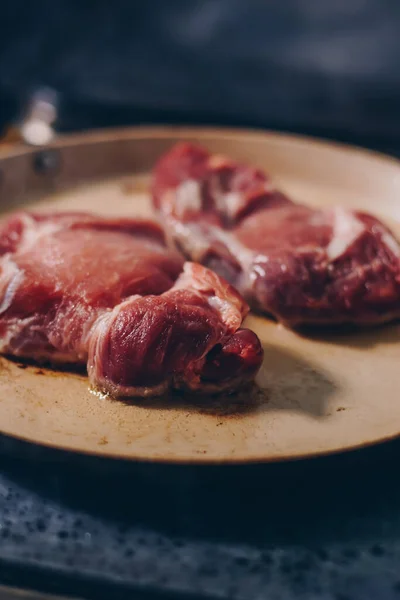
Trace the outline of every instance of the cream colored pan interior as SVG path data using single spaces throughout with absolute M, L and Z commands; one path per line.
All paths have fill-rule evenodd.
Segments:
M 60 373 L 0 358 L 0 432 L 32 442 L 62 449 L 111 457 L 176 462 L 188 461 L 202 463 L 266 461 L 305 457 L 355 448 L 398 436 L 400 432 L 400 326 L 396 324 L 350 334 L 335 332 L 303 337 L 265 318 L 251 315 L 246 323 L 259 334 L 265 349 L 265 360 L 254 389 L 237 395 L 201 398 L 186 396 L 174 396 L 153 400 L 120 401 L 100 398 L 90 393 L 86 376 L 64 372 Z M 341 204 L 370 211 L 388 220 L 400 236 L 400 199 L 400 165 L 394 160 L 359 150 L 311 140 L 273 134 L 212 129 L 145 128 L 95 133 L 63 138 L 46 151 L 30 150 L 15 146 L 3 149 L 0 158 L 0 196 L 2 213 L 24 206 L 40 210 L 82 209 L 108 214 L 149 216 L 151 212 L 148 194 L 148 173 L 157 157 L 177 140 L 188 139 L 201 142 L 213 151 L 222 152 L 262 167 L 270 172 L 280 187 L 294 198 L 315 205 Z

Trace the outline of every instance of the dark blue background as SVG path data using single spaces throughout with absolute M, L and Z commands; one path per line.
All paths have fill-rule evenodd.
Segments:
M 45 84 L 53 87 L 61 93 L 60 128 L 65 129 L 151 121 L 185 121 L 263 126 L 322 134 L 376 146 L 396 146 L 400 128 L 398 109 L 400 97 L 400 3 L 395 0 L 338 0 L 331 2 L 316 0 L 150 0 L 146 2 L 95 0 L 35 0 L 3 1 L 0 43 L 0 91 L 3 98 L 3 119 L 15 101 L 21 101 L 36 86 Z

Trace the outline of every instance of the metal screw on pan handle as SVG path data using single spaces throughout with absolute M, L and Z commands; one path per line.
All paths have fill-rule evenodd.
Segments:
M 21 140 L 29 145 L 36 146 L 44 146 L 50 143 L 53 139 L 55 135 L 53 125 L 57 118 L 57 93 L 50 88 L 40 88 L 33 93 L 28 104 L 27 110 L 18 128 Z

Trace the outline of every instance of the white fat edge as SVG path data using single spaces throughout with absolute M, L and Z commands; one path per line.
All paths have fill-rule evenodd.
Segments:
M 231 330 L 236 330 L 240 325 L 242 321 L 242 314 L 235 303 L 231 299 L 227 299 L 223 293 L 224 287 L 222 287 L 222 294 L 219 285 L 218 277 L 215 273 L 211 272 L 211 277 L 217 281 L 212 295 L 207 296 L 207 302 L 211 308 L 219 313 L 224 324 Z M 192 264 L 186 263 L 182 273 L 173 286 L 166 294 L 177 290 L 190 288 L 198 294 L 203 296 L 204 292 L 208 292 L 213 283 L 209 281 L 209 274 L 204 281 L 202 277 L 196 277 Z
M 258 254 L 254 251 L 247 248 L 240 242 L 236 240 L 229 231 L 225 231 L 215 227 L 210 228 L 214 240 L 222 243 L 226 247 L 228 251 L 238 262 L 242 269 L 239 279 L 235 285 L 243 294 L 246 290 L 251 289 L 257 276 L 265 276 L 265 272 L 262 267 L 262 263 L 268 262 L 268 256 Z
M 344 254 L 345 252 L 365 230 L 365 226 L 352 212 L 339 207 L 333 209 L 334 219 L 332 235 L 332 238 L 325 251 L 330 261 L 335 260 Z
M 182 218 L 188 210 L 189 211 L 200 212 L 202 208 L 202 201 L 201 190 L 199 181 L 188 179 L 178 186 L 176 190 L 175 207 L 175 213 L 178 218 Z
M 51 236 L 62 228 L 61 222 L 46 221 L 38 223 L 29 215 L 22 215 L 21 220 L 24 226 L 21 241 L 17 250 L 24 252 L 31 248 L 42 238 Z
M 243 318 L 241 313 L 235 304 L 228 300 L 224 299 L 217 295 L 214 295 L 208 298 L 208 303 L 212 309 L 217 311 L 221 316 L 223 322 L 227 328 L 231 331 L 236 331 L 240 326 L 242 322 Z
M 235 329 L 237 319 L 230 318 L 231 312 L 238 313 L 238 312 L 229 301 L 225 300 L 219 296 L 215 295 L 208 298 L 208 303 L 211 308 L 219 313 L 224 324 L 229 326 L 232 321 Z
M 123 386 L 115 384 L 103 378 L 96 383 L 90 382 L 89 388 L 89 392 L 102 400 L 105 400 L 109 398 L 121 398 L 126 397 L 130 398 L 134 397 L 149 398 L 156 396 L 160 396 L 166 392 L 171 386 L 170 378 L 160 384 L 153 387 L 143 386 Z
M 112 310 L 108 309 L 101 313 L 94 321 L 88 333 L 87 338 L 88 355 L 87 368 L 89 379 L 94 380 L 98 378 L 99 365 L 98 356 L 98 344 L 105 334 L 109 326 L 110 319 L 112 318 Z M 95 344 L 93 349 L 93 338 L 95 335 Z
M 329 225 L 329 219 L 328 221 L 329 213 L 335 212 L 333 211 L 337 210 L 334 208 L 333 209 L 323 210 L 318 209 L 314 211 L 310 214 L 309 220 L 310 224 L 314 227 L 323 226 Z
M 211 190 L 217 211 L 228 216 L 229 220 L 235 218 L 239 209 L 242 207 L 244 194 L 240 192 L 225 192 L 222 190 L 217 178 L 214 176 L 211 183 Z M 265 182 L 262 190 L 269 194 L 275 190 L 274 186 L 269 182 Z
M 62 343 L 64 347 L 68 347 L 70 343 L 72 334 L 72 347 L 75 349 L 67 351 L 74 354 L 80 360 L 87 360 L 88 348 L 90 341 L 90 336 L 94 325 L 100 317 L 107 309 L 101 308 L 97 310 L 93 310 L 88 313 L 84 308 L 83 303 L 79 302 L 70 307 L 73 311 L 72 316 L 70 311 L 65 309 L 65 305 L 61 304 L 58 308 L 56 314 L 48 331 L 48 341 L 56 348 L 60 338 L 59 333 L 61 330 Z M 74 319 L 82 317 L 79 313 L 84 309 L 84 318 L 80 339 L 74 340 L 74 328 L 65 328 L 65 322 L 74 323 Z
M 16 319 L 7 323 L 6 326 L 6 330 L 3 336 L 0 337 L 0 353 L 7 352 L 13 339 L 19 335 L 21 331 L 31 324 L 36 318 L 36 316 L 32 316 L 24 319 Z M 13 350 L 13 355 L 15 352 Z
M 98 360 L 98 355 L 97 348 L 99 343 L 110 329 L 117 318 L 120 312 L 125 306 L 142 297 L 141 295 L 132 295 L 112 308 L 102 310 L 93 321 L 89 329 L 85 333 L 87 337 L 86 342 L 88 349 L 88 359 L 87 368 L 90 381 L 94 380 L 99 381 L 103 379 L 100 370 L 100 366 Z M 95 346 L 94 351 L 90 352 L 92 345 L 93 336 L 95 336 Z
M 108 313 L 108 309 L 103 308 L 98 311 L 96 315 L 94 315 L 86 320 L 83 327 L 82 334 L 81 343 L 81 347 L 86 348 L 86 354 L 90 341 L 90 336 L 91 336 L 95 326 L 102 316 Z
M 400 247 L 399 243 L 394 237 L 391 233 L 382 227 L 379 226 L 379 230 L 381 233 L 381 239 L 382 241 L 396 257 L 400 258 Z
M 221 154 L 213 154 L 209 157 L 208 162 L 208 166 L 215 169 L 226 165 L 230 163 L 229 159 L 225 156 Z
M 253 265 L 249 273 L 249 279 L 252 283 L 259 277 L 264 278 L 266 275 L 265 267 L 263 266 L 269 262 L 269 257 L 265 255 L 255 255 L 253 261 Z
M 237 258 L 239 262 L 244 268 L 249 268 L 253 261 L 254 261 L 255 253 L 244 246 L 234 238 L 234 237 L 229 231 L 225 231 L 220 229 L 216 227 L 210 227 L 210 231 L 212 232 L 213 239 L 220 242 L 225 245 L 228 250 L 233 257 Z
M 201 226 L 194 223 L 187 224 L 183 224 L 175 220 L 171 220 L 169 229 L 173 230 L 173 238 L 179 241 L 183 249 L 190 257 L 192 261 L 201 263 L 203 258 L 214 242 L 219 242 L 226 247 L 230 255 L 237 259 L 242 268 L 242 272 L 241 279 L 245 288 L 251 286 L 255 278 L 253 271 L 255 262 L 261 262 L 265 263 L 269 260 L 266 256 L 256 254 L 254 251 L 250 250 L 234 238 L 230 232 L 208 224 Z
M 254 251 L 249 250 L 239 242 L 235 240 L 231 233 L 223 230 L 218 227 L 205 223 L 201 225 L 193 222 L 183 223 L 171 218 L 169 222 L 168 230 L 173 231 L 172 238 L 178 241 L 187 252 L 193 261 L 201 262 L 202 258 L 214 242 L 220 242 L 226 247 L 231 255 L 238 259 L 243 268 L 249 268 L 253 261 L 255 256 Z
M 227 309 L 231 307 L 231 304 L 225 300 L 216 295 L 214 295 L 210 297 L 209 296 L 208 303 L 211 307 L 219 312 L 220 312 L 224 313 Z
M 135 294 L 128 297 L 122 301 L 112 308 L 101 309 L 101 311 L 94 320 L 90 328 L 100 327 L 104 333 L 106 327 L 113 321 L 115 320 L 121 310 L 127 305 L 143 297 L 143 296 L 139 294 Z
M 185 289 L 191 287 L 193 290 L 200 291 L 202 290 L 202 286 L 200 286 L 194 272 L 193 264 L 190 262 L 184 262 L 183 269 L 172 287 L 162 295 L 167 295 L 173 293 L 177 290 Z
M 263 254 L 259 254 L 254 251 L 247 248 L 233 237 L 230 233 L 213 227 L 213 234 L 216 239 L 225 245 L 228 251 L 238 262 L 242 269 L 238 279 L 234 284 L 241 294 L 245 294 L 253 289 L 254 283 L 258 277 L 264 278 L 267 275 L 263 266 L 269 262 L 269 257 Z
M 192 260 L 200 262 L 202 258 L 206 253 L 210 247 L 212 238 L 211 235 L 209 241 L 207 238 L 208 229 L 204 229 L 192 222 L 191 223 L 183 224 L 178 221 L 173 220 L 171 227 L 173 231 L 172 237 L 179 242 L 184 250 L 191 256 Z
M 24 278 L 24 273 L 16 264 L 12 259 L 10 254 L 6 254 L 3 258 L 1 266 L 1 279 L 7 281 L 5 291 L 0 306 L 0 314 L 4 313 L 11 305 L 16 291 Z
M 18 348 L 11 348 L 12 341 L 16 338 L 27 328 L 34 328 L 37 315 L 33 315 L 28 317 L 19 319 L 17 318 L 7 323 L 5 333 L 0 339 L 0 353 L 5 353 L 9 352 L 14 356 L 24 358 L 28 358 L 37 361 L 49 360 L 51 363 L 74 364 L 83 360 L 82 356 L 76 352 L 67 352 L 59 351 L 55 348 L 48 352 L 41 350 L 29 352 L 29 356 L 26 356 L 23 350 L 24 346 L 24 339 Z M 51 340 L 48 341 L 51 345 Z
M 232 219 L 237 213 L 238 208 L 241 206 L 243 196 L 238 192 L 228 192 L 226 193 L 222 192 L 218 185 L 213 185 L 213 196 L 215 204 L 217 211 L 228 216 L 229 219 Z
M 216 208 L 218 212 L 226 215 L 231 218 L 234 213 L 235 208 L 240 204 L 241 199 L 241 195 L 237 192 L 231 192 L 225 193 L 222 189 L 217 175 L 212 175 L 210 185 L 212 197 L 214 201 Z

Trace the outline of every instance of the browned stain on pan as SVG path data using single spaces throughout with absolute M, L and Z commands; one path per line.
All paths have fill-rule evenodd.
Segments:
M 119 401 L 92 394 L 84 373 L 60 371 L 0 358 L 0 431 L 33 442 L 63 449 L 117 458 L 204 463 L 267 461 L 318 455 L 357 447 L 397 436 L 400 431 L 400 400 L 398 390 L 398 365 L 400 353 L 400 325 L 395 324 L 363 331 L 329 331 L 300 335 L 262 317 L 250 315 L 246 323 L 259 334 L 265 349 L 265 359 L 256 384 L 231 395 L 200 397 L 184 394 L 145 400 Z M 214 151 L 227 153 L 236 158 L 254 163 L 268 170 L 279 185 L 296 199 L 315 205 L 340 204 L 373 212 L 390 221 L 400 235 L 400 169 L 397 161 L 356 149 L 287 136 L 240 131 L 163 128 L 145 128 L 111 132 L 100 132 L 60 139 L 50 151 L 50 157 L 37 156 L 37 150 L 17 149 L 0 156 L 1 181 L 0 196 L 3 213 L 26 204 L 37 210 L 91 210 L 104 214 L 148 216 L 151 212 L 148 193 L 148 172 L 157 157 L 179 139 L 199 141 Z M 49 164 L 48 170 L 37 169 L 38 164 Z

